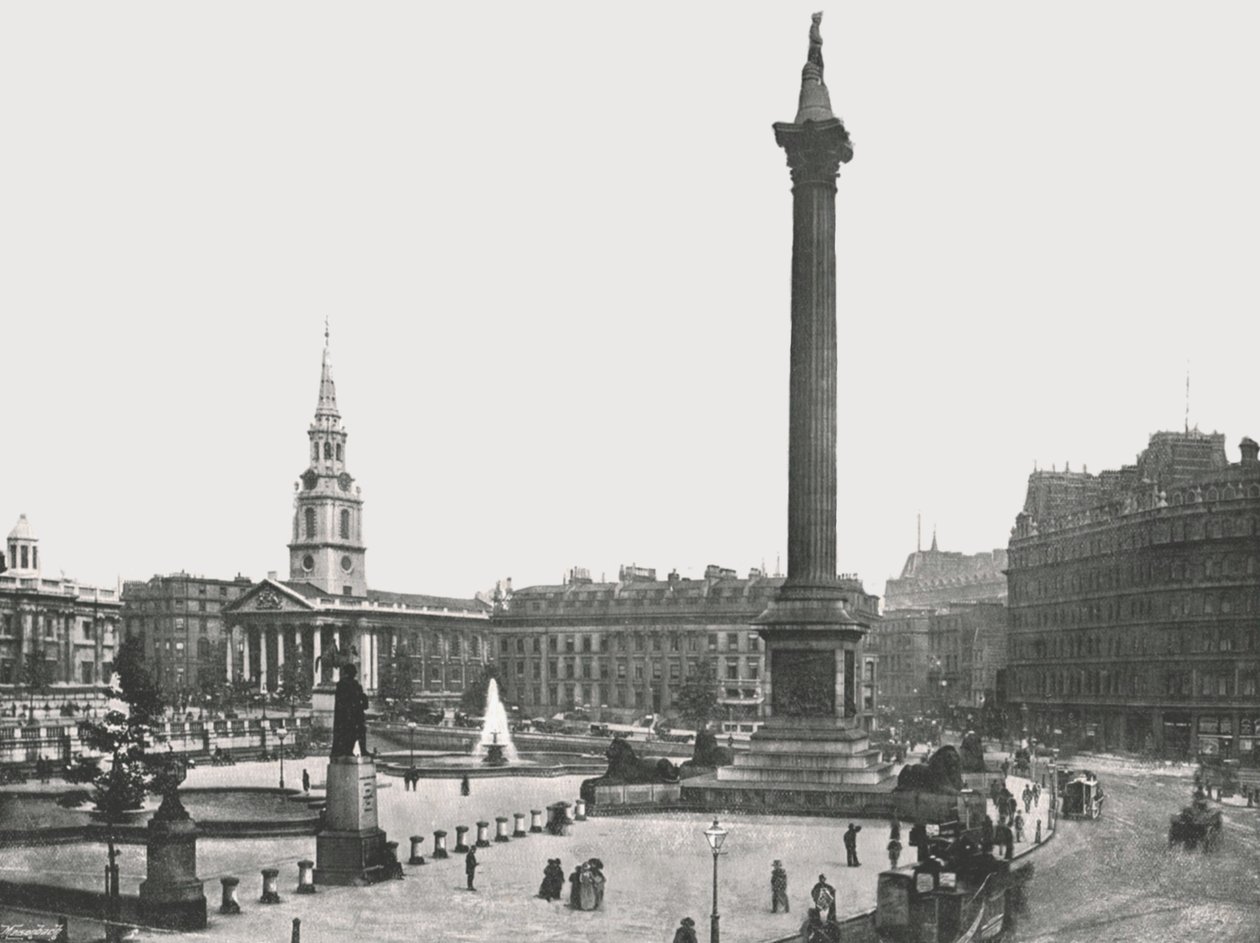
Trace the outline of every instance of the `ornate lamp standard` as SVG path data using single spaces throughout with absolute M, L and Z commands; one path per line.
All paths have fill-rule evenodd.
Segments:
M 276 731 L 276 736 L 278 737 L 280 745 L 279 750 L 280 768 L 279 787 L 285 789 L 284 774 L 284 741 L 288 732 L 286 728 L 282 725 Z
M 727 835 L 727 831 L 719 826 L 718 821 L 715 817 L 712 826 L 703 832 L 713 852 L 713 910 L 711 916 L 711 926 L 710 943 L 719 943 L 719 916 L 717 906 L 718 872 L 718 859 L 722 845 Z
M 410 769 L 415 769 L 414 756 L 414 734 L 417 725 L 415 721 L 408 721 L 407 726 L 409 730 Z

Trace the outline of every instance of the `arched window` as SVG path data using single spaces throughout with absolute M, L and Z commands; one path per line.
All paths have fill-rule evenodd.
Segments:
M 341 539 L 350 539 L 350 513 L 348 509 L 342 509 L 340 513 L 340 526 L 339 533 Z
M 341 443 L 337 443 L 335 447 L 336 460 L 339 462 L 343 460 L 343 448 Z
M 208 639 L 203 637 L 199 639 L 197 644 L 198 660 L 205 661 L 210 658 L 210 643 Z
M 315 510 L 311 507 L 307 507 L 304 512 L 305 528 L 305 537 L 312 540 L 316 535 Z
M 318 461 L 319 457 L 319 445 L 318 441 L 312 441 L 312 461 Z
M 323 445 L 323 455 L 324 459 L 329 460 L 332 458 L 332 447 L 329 442 L 325 441 Z

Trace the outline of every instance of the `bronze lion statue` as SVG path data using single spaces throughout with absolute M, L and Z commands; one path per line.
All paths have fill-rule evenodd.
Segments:
M 962 764 L 958 751 L 952 746 L 943 746 L 933 753 L 927 763 L 905 766 L 901 771 L 894 791 L 902 792 L 918 790 L 948 795 L 957 794 L 964 786 L 962 775 Z

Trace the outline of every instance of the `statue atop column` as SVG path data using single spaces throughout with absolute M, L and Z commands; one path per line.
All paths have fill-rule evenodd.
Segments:
M 820 31 L 820 25 L 823 14 L 821 11 L 812 14 L 812 23 L 809 36 L 810 46 L 807 58 L 807 62 L 816 66 L 821 74 L 823 68 L 822 47 L 823 42 Z
M 354 663 L 346 662 L 340 666 L 340 678 L 335 688 L 331 757 L 352 756 L 357 742 L 361 756 L 368 756 L 366 742 L 366 719 L 365 714 L 368 704 L 368 699 L 356 677 L 357 672 Z

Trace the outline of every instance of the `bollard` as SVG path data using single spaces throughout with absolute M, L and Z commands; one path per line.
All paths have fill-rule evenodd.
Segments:
M 241 913 L 241 909 L 236 895 L 239 883 L 239 877 L 220 877 L 222 888 L 222 898 L 219 913 L 228 915 Z
M 433 857 L 436 859 L 449 857 L 446 845 L 446 841 L 447 831 L 438 829 L 434 831 L 434 848 Z
M 291 943 L 300 943 L 301 936 L 300 927 L 300 918 L 295 917 L 292 921 L 291 939 Z
M 486 821 L 477 821 L 477 828 L 476 847 L 482 848 L 490 846 L 488 835 L 489 823 Z
M 316 892 L 313 876 L 314 862 L 308 859 L 302 859 L 297 862 L 299 871 L 298 876 L 298 884 L 294 892 L 300 894 L 312 894 Z
M 529 830 L 532 833 L 540 833 L 543 831 L 542 818 L 542 810 L 533 809 L 530 811 L 531 823 Z
M 410 837 L 411 848 L 410 857 L 408 863 L 411 865 L 423 865 L 426 863 L 424 857 L 422 856 L 420 847 L 424 840 L 423 836 L 414 835 Z
M 527 837 L 528 834 L 524 826 L 525 814 L 518 812 L 514 814 L 514 829 L 512 837 L 517 838 Z
M 453 851 L 458 854 L 467 852 L 469 847 L 466 841 L 466 835 L 469 830 L 469 826 L 456 826 L 456 843 Z
M 1039 817 L 1036 822 L 1035 837 L 1035 843 L 1039 845 L 1042 841 L 1042 824 Z
M 387 841 L 384 848 L 386 848 L 384 865 L 387 879 L 393 879 L 400 880 L 404 878 L 404 874 L 401 863 L 398 859 L 398 841 Z
M 586 801 L 580 798 L 576 800 L 574 807 L 574 821 L 585 821 L 587 817 L 586 814 Z
M 269 867 L 261 870 L 263 885 L 260 902 L 267 904 L 277 904 L 282 901 L 278 893 L 277 881 L 279 872 L 279 868 Z
M 508 817 L 500 816 L 496 818 L 496 832 L 494 842 L 508 842 L 510 839 L 507 830 Z

